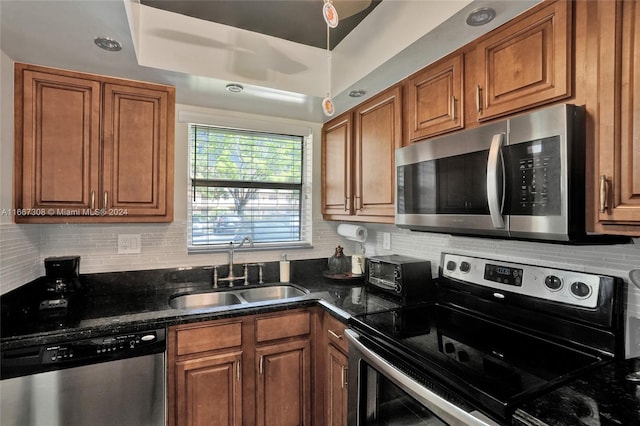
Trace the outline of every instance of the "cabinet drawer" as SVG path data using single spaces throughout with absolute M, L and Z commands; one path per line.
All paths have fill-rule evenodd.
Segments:
M 242 338 L 241 334 L 242 326 L 241 320 L 236 322 L 194 327 L 177 330 L 177 356 L 214 350 L 238 347 L 242 345 Z
M 256 319 L 256 341 L 257 343 L 291 337 L 307 335 L 310 333 L 310 312 L 302 312 L 300 313 L 274 316 L 270 317 L 260 317 Z
M 344 332 L 346 325 L 340 321 L 329 314 L 325 312 L 324 321 L 324 326 L 323 328 L 325 332 L 329 342 L 333 344 L 338 348 L 346 353 L 348 352 L 348 343 L 346 338 Z

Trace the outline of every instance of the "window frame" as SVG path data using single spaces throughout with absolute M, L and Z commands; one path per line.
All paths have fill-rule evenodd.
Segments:
M 187 159 L 187 195 L 188 199 L 187 210 L 187 253 L 219 252 L 228 250 L 228 243 L 205 244 L 193 245 L 192 241 L 193 235 L 193 202 L 194 190 L 192 174 L 193 141 L 190 137 L 191 125 L 197 125 L 252 132 L 277 134 L 282 135 L 298 136 L 302 138 L 301 152 L 302 160 L 302 180 L 300 188 L 300 240 L 283 242 L 255 242 L 253 247 L 242 246 L 242 250 L 268 250 L 299 249 L 312 247 L 312 177 L 311 173 L 312 165 L 312 146 L 313 134 L 310 127 L 290 125 L 274 125 L 270 123 L 266 126 L 259 121 L 241 120 L 243 125 L 238 125 L 237 120 L 218 121 L 202 120 L 198 113 L 195 118 L 190 114 L 181 114 L 178 118 L 186 123 L 188 152 Z

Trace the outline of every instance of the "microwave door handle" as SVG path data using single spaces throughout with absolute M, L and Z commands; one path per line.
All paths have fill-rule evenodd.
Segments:
M 487 167 L 487 198 L 491 220 L 494 228 L 501 229 L 505 227 L 504 219 L 502 215 L 502 208 L 501 201 L 504 200 L 504 179 L 502 179 L 502 187 L 498 189 L 499 173 L 505 174 L 502 169 L 504 162 L 499 161 L 502 154 L 501 149 L 505 136 L 502 132 L 493 136 L 489 152 Z M 499 198 L 499 192 L 503 196 Z

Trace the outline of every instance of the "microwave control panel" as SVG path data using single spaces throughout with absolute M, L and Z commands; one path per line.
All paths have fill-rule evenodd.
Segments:
M 546 138 L 512 145 L 504 147 L 506 169 L 510 171 L 512 186 L 508 192 L 508 213 L 514 215 L 538 215 L 542 216 L 557 215 L 561 213 L 561 168 L 560 136 Z

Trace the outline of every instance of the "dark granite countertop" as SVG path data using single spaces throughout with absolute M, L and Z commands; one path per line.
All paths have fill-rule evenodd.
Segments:
M 197 291 L 212 290 L 212 272 L 210 268 L 182 268 L 80 275 L 79 290 L 69 298 L 69 309 L 41 311 L 38 304 L 46 297 L 44 277 L 0 297 L 2 315 L 0 341 L 0 350 L 5 350 L 136 331 L 193 322 L 320 305 L 337 317 L 345 320 L 352 315 L 389 309 L 398 306 L 398 302 L 367 291 L 363 284 L 363 279 L 347 280 L 336 280 L 323 277 L 322 273 L 326 266 L 326 259 L 292 262 L 291 282 L 308 290 L 309 294 L 305 296 L 276 302 L 270 301 L 219 307 L 186 310 L 174 309 L 167 304 L 173 294 Z M 278 262 L 271 262 L 264 265 L 264 283 L 278 283 Z M 251 267 L 250 272 L 250 283 L 258 283 L 257 267 Z M 227 276 L 227 267 L 219 270 L 221 276 Z
M 525 404 L 515 414 L 513 424 L 519 426 L 625 426 L 640 425 L 640 383 L 631 381 L 626 379 L 629 374 L 640 371 L 640 357 L 616 363 L 612 362 L 566 385 Z
M 194 310 L 181 310 L 169 308 L 168 301 L 172 294 L 211 289 L 212 271 L 206 268 L 180 268 L 80 275 L 80 291 L 70 300 L 71 304 L 65 315 L 39 311 L 38 305 L 46 293 L 42 278 L 1 296 L 0 350 L 4 351 L 16 348 L 131 332 L 192 322 L 320 305 L 337 318 L 345 320 L 350 316 L 381 311 L 398 307 L 400 303 L 364 288 L 363 280 L 338 280 L 325 278 L 322 273 L 326 267 L 326 258 L 291 262 L 291 282 L 308 290 L 309 294 L 303 297 L 277 302 L 264 302 Z M 640 425 L 640 387 L 624 378 L 632 372 L 640 370 L 640 358 L 606 365 L 581 378 L 525 404 L 516 411 L 512 424 L 518 426 L 545 426 Z M 278 283 L 278 262 L 269 262 L 264 266 L 264 283 Z M 257 267 L 250 267 L 250 283 L 258 282 Z M 218 271 L 222 277 L 228 274 L 224 266 Z

